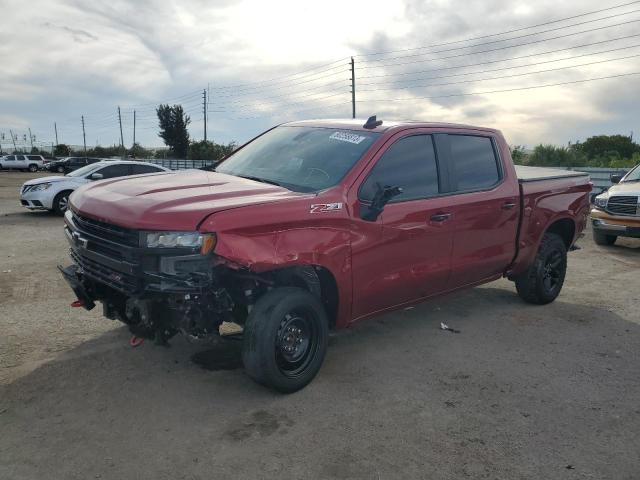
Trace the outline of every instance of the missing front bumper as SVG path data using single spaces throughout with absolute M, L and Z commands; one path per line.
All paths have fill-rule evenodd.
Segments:
M 79 278 L 78 273 L 78 266 L 74 265 L 71 265 L 65 268 L 58 266 L 58 267 L 64 278 L 76 295 L 78 300 L 82 301 L 82 306 L 87 310 L 91 310 L 95 307 L 95 303 L 84 287 Z

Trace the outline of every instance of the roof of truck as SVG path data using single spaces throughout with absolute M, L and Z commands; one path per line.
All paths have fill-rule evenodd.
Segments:
M 399 121 L 378 119 L 384 121 L 381 125 L 374 128 L 365 128 L 364 125 L 367 119 L 315 119 L 290 122 L 282 124 L 288 126 L 310 126 L 328 128 L 335 128 L 364 131 L 384 132 L 393 128 L 439 128 L 462 129 L 471 129 L 492 132 L 498 132 L 497 129 L 461 124 L 441 122 L 411 121 Z

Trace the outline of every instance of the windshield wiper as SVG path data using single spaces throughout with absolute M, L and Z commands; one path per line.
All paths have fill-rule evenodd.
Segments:
M 264 183 L 270 184 L 278 186 L 282 186 L 281 184 L 275 181 L 258 177 L 254 176 L 244 175 L 236 175 L 239 177 Z

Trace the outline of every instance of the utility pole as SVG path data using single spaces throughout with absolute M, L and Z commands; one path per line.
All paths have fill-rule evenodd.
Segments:
M 58 145 L 59 144 L 58 139 L 57 124 L 58 123 L 54 122 L 54 126 L 55 134 L 56 145 Z
M 354 59 L 355 58 L 351 57 L 351 63 L 350 61 L 351 69 L 351 83 L 352 105 L 352 118 L 355 119 L 356 117 L 356 94 L 355 71 L 355 66 Z
M 30 141 L 31 147 L 32 152 L 33 150 L 33 136 L 31 132 L 30 127 L 28 128 L 29 132 Z
M 133 146 L 135 146 L 136 142 L 136 112 L 134 109 L 133 114 Z
M 123 138 L 123 132 L 122 128 L 121 113 L 119 105 L 118 108 L 118 116 L 120 131 L 121 140 L 121 144 L 123 151 L 122 155 L 125 156 Z
M 206 143 L 207 139 L 207 93 L 206 89 L 204 90 L 203 91 L 203 106 L 204 126 L 204 140 Z
M 15 142 L 15 138 L 13 133 L 11 129 L 10 128 L 10 133 L 14 147 L 14 152 L 17 151 L 17 147 Z
M 84 117 L 82 114 L 81 118 L 82 122 L 83 138 L 83 140 L 85 159 L 87 154 L 86 151 L 86 141 L 85 126 Z

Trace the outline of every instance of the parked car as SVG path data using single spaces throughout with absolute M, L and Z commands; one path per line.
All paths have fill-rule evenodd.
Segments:
M 458 125 L 412 122 L 383 124 L 372 117 L 364 124 L 351 121 L 309 121 L 284 124 L 262 134 L 231 154 L 214 172 L 192 171 L 85 185 L 72 194 L 64 222 L 73 264 L 61 270 L 78 299 L 75 304 L 89 310 L 102 301 L 104 316 L 127 323 L 134 335 L 163 343 L 178 332 L 199 339 L 215 338 L 223 321 L 231 321 L 243 326 L 243 360 L 247 373 L 258 382 L 286 393 L 302 388 L 317 374 L 326 353 L 329 330 L 343 328 L 381 312 L 407 307 L 431 297 L 507 277 L 515 282 L 517 292 L 527 303 L 546 304 L 558 297 L 565 278 L 568 252 L 584 228 L 589 210 L 590 177 L 580 172 L 532 168 L 515 170 L 506 141 L 498 130 Z
M 33 155 L 29 154 L 25 155 L 21 154 L 13 154 L 15 155 L 10 155 L 0 158 L 0 169 L 6 169 L 21 170 L 35 172 L 42 168 L 44 164 L 44 158 L 40 155 Z
M 68 173 L 88 165 L 101 161 L 102 159 L 98 158 L 88 157 L 67 157 L 60 160 L 52 161 L 47 164 L 47 169 L 51 172 L 64 173 Z
M 625 175 L 611 174 L 611 181 L 615 184 L 605 192 L 595 197 L 591 217 L 594 242 L 600 245 L 613 245 L 619 236 L 640 238 L 640 165 L 637 165 Z
M 165 172 L 170 171 L 164 167 L 143 162 L 121 161 L 110 161 L 94 163 L 76 170 L 64 176 L 58 176 L 44 177 L 31 180 L 23 184 L 20 193 L 21 204 L 31 210 L 50 210 L 62 214 L 67 210 L 69 196 L 75 189 L 84 184 L 96 180 L 149 173 Z

